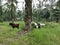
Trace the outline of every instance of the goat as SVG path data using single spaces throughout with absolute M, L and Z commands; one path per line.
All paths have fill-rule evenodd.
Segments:
M 11 23 L 8 24 L 13 28 L 19 28 L 19 24 Z
M 31 24 L 33 28 L 40 28 L 45 26 L 46 24 L 38 22 L 32 22 Z
M 36 22 L 32 22 L 31 24 L 33 28 L 38 28 L 38 26 Z

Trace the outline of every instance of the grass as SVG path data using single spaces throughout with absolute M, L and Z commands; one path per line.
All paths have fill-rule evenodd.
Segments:
M 18 39 L 14 39 L 15 36 L 17 35 L 18 31 L 22 30 L 24 26 L 24 22 L 20 21 L 22 22 L 19 21 L 15 22 L 20 24 L 20 28 L 19 29 L 15 28 L 16 29 L 11 28 L 8 24 L 10 22 L 6 22 L 0 23 L 0 45 L 60 45 L 60 24 L 58 23 L 50 22 L 46 23 L 46 26 L 42 28 L 38 29 L 34 29 L 31 31 L 27 33 L 22 36 L 19 36 Z

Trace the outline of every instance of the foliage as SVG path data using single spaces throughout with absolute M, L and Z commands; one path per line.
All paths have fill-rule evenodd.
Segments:
M 54 16 L 52 16 L 56 22 L 59 22 L 60 18 L 60 10 L 56 8 L 57 9 L 52 9 L 53 14 L 52 12 L 52 15 Z
M 49 10 L 45 8 L 46 9 L 41 9 L 35 10 L 33 11 L 33 15 L 32 16 L 34 22 L 34 20 L 37 21 L 43 21 L 43 19 L 47 19 L 45 20 L 48 21 L 50 16 L 50 11 Z
M 57 5 L 60 9 L 60 0 L 58 0 Z
M 0 19 L 4 21 L 11 21 L 14 18 L 16 21 L 18 18 L 21 18 L 19 20 L 23 20 L 24 19 L 25 12 L 24 12 L 26 10 L 20 11 L 20 10 L 16 10 L 16 6 L 18 2 L 17 2 L 17 0 L 7 0 L 8 2 L 2 6 L 2 8 L 0 7 L 0 12 L 1 14 L 4 14 L 0 16 Z M 32 9 L 33 10 L 32 13 L 34 13 L 32 14 L 32 21 L 44 21 L 48 19 L 48 20 L 56 21 L 55 18 L 57 18 L 55 16 L 56 15 L 56 12 L 55 11 L 53 11 L 54 9 L 48 8 L 48 9 L 47 8 L 42 9 L 39 7 L 40 8 L 34 9 L 34 8 Z M 49 17 L 47 15 L 51 15 Z M 47 14 L 47 12 L 50 14 Z M 59 8 L 58 10 L 60 10 Z M 48 18 L 46 18 L 47 16 Z M 49 19 L 50 17 L 51 19 Z M 50 10 L 52 10 L 50 11 Z M 53 13 L 55 13 L 53 14 Z M 13 1 L 13 2 L 12 2 Z M 59 1 L 58 2 L 59 2 Z M 12 2 L 12 3 L 11 2 Z M 42 3 L 43 3 L 43 2 Z M 16 5 L 15 4 L 16 4 Z M 59 5 L 58 6 L 59 6 Z M 58 7 L 57 7 L 58 8 Z M 50 9 L 50 10 L 49 10 Z M 59 12 L 59 11 L 58 11 Z M 60 19 L 59 20 L 60 20 Z
M 19 10 L 16 12 L 16 18 L 20 18 L 16 20 L 23 20 L 24 16 L 24 12 L 23 12 Z

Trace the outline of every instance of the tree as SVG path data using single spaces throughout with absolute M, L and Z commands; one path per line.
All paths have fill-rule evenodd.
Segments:
M 59 22 L 60 18 L 60 10 L 56 8 L 55 10 L 54 8 L 54 14 L 53 15 L 56 22 Z
M 2 22 L 3 21 L 2 16 L 2 0 L 0 0 L 0 22 Z
M 51 12 L 47 11 L 44 16 L 46 19 L 46 21 L 49 21 L 50 13 Z
M 2 14 L 2 1 L 0 0 L 0 17 Z
M 60 0 L 58 0 L 57 5 L 60 9 Z
M 25 25 L 25 29 L 26 31 L 31 30 L 31 26 L 32 16 L 32 0 L 25 0 L 25 15 L 24 19 Z
M 15 14 L 16 10 L 16 5 L 15 7 L 14 2 L 17 6 L 17 1 L 15 0 L 7 0 L 8 2 L 9 5 L 10 3 L 10 13 L 11 19 L 14 23 L 15 18 L 16 18 Z
M 21 20 L 22 21 L 24 16 L 24 12 L 23 12 L 19 10 L 17 11 L 16 12 L 16 18 L 17 20 Z

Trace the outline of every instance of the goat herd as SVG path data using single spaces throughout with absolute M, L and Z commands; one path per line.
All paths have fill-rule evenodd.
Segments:
M 46 25 L 43 23 L 39 23 L 33 22 L 31 24 L 33 29 L 34 28 L 40 28 Z M 19 24 L 11 23 L 8 24 L 13 28 L 18 28 L 19 30 Z

